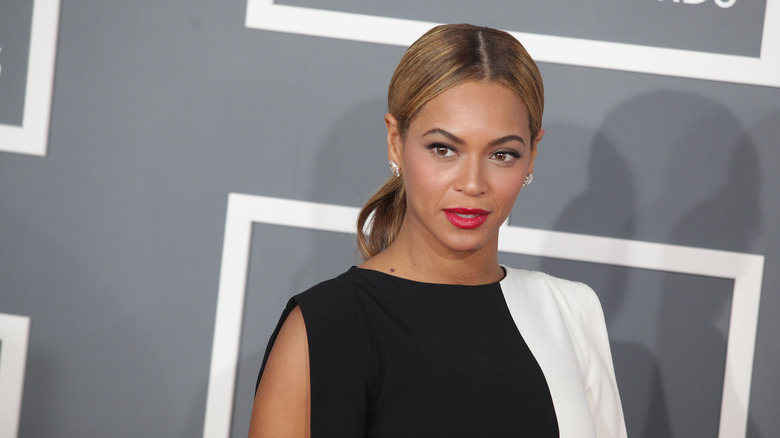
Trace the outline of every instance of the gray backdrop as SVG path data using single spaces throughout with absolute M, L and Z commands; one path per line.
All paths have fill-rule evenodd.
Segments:
M 62 1 L 48 157 L 42 158 L 0 152 L 0 312 L 31 316 L 32 322 L 20 431 L 21 437 L 200 436 L 202 432 L 228 192 L 235 192 L 358 207 L 388 174 L 383 131 L 386 86 L 403 48 L 245 29 L 245 1 Z M 520 196 L 510 224 L 519 226 L 766 255 L 747 436 L 770 438 L 780 430 L 780 346 L 775 338 L 780 328 L 780 174 L 780 89 L 630 73 L 542 63 L 548 100 L 534 184 Z M 596 289 L 604 303 L 630 437 L 713 437 L 717 435 L 732 282 L 711 278 L 505 254 L 502 262 L 586 281 Z M 450 2 L 322 2 L 323 8 L 438 21 L 469 21 L 517 30 L 753 56 L 759 51 L 764 2 L 739 1 L 732 9 L 647 0 L 633 8 L 615 0 L 582 3 L 497 1 L 454 5 Z M 265 345 L 288 297 L 356 263 L 354 243 L 348 235 L 255 224 L 231 436 L 245 436 L 257 372 Z M 29 28 L 8 16 L 30 17 L 29 2 L 4 0 L 0 9 L 0 123 L 19 124 L 23 79 L 7 80 L 22 61 Z M 279 2 L 312 6 L 317 1 Z

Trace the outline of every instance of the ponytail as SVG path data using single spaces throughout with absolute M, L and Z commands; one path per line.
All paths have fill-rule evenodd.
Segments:
M 402 177 L 391 176 L 374 194 L 361 209 L 357 222 L 357 228 L 358 248 L 364 260 L 368 260 L 388 247 L 396 238 L 400 230 L 406 211 L 406 195 Z M 363 230 L 368 221 L 367 235 Z

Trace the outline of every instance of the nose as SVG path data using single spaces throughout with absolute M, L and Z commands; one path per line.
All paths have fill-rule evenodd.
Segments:
M 468 159 L 462 161 L 458 167 L 454 185 L 454 189 L 469 196 L 478 196 L 487 192 L 488 186 L 486 176 L 486 170 L 483 163 L 478 159 Z

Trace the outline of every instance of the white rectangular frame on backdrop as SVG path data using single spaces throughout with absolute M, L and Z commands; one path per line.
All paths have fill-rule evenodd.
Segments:
M 47 152 L 50 118 L 60 11 L 60 0 L 33 0 L 33 4 L 26 86 L 25 91 L 22 126 L 0 124 L 0 151 L 39 156 L 45 156 Z
M 734 280 L 718 438 L 745 438 L 746 432 L 757 323 L 765 257 L 757 255 L 532 229 L 504 225 L 500 233 L 499 251 L 503 252 L 661 271 L 730 279 Z M 358 208 L 242 194 L 231 193 L 228 198 L 224 240 L 203 434 L 203 438 L 228 438 L 230 434 L 247 278 L 252 238 L 252 227 L 254 223 L 354 234 Z
M 25 371 L 29 337 L 30 318 L 26 316 L 13 315 L 0 313 L 0 437 L 17 437 L 21 410 Z
M 535 60 L 543 62 L 699 79 L 776 87 L 780 87 L 780 0 L 766 0 L 766 4 L 760 56 L 754 57 L 709 53 L 697 51 L 666 48 L 519 32 L 506 29 L 520 40 Z M 403 46 L 408 46 L 426 31 L 438 23 L 275 4 L 273 0 L 247 0 L 246 27 L 255 29 L 364 42 Z

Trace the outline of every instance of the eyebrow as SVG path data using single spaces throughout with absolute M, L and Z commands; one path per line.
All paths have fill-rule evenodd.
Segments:
M 466 141 L 457 136 L 445 130 L 438 128 L 434 128 L 424 133 L 422 137 L 433 134 L 438 134 L 442 135 L 446 137 L 451 141 L 459 145 L 464 145 Z
M 423 137 L 428 135 L 437 134 L 442 135 L 446 137 L 451 141 L 459 145 L 465 144 L 465 140 L 443 129 L 439 128 L 434 128 L 424 133 Z M 493 140 L 489 142 L 489 146 L 494 146 L 503 144 L 512 141 L 517 141 L 525 145 L 525 142 L 523 138 L 517 135 L 508 135 L 503 137 Z

